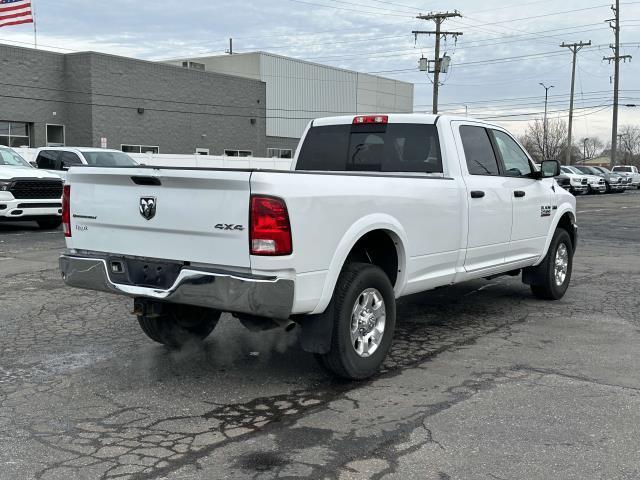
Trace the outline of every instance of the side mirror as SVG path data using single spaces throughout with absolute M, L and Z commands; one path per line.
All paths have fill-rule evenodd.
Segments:
M 39 168 L 37 163 L 34 161 L 29 162 L 31 165 L 32 166 L 35 168 Z
M 543 178 L 549 178 L 558 176 L 561 172 L 560 163 L 556 160 L 544 160 L 541 164 L 541 170 Z

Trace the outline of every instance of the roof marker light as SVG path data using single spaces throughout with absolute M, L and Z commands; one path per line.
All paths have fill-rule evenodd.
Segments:
M 366 116 L 358 116 L 354 117 L 353 122 L 354 125 L 365 124 L 388 124 L 388 115 L 368 115 Z

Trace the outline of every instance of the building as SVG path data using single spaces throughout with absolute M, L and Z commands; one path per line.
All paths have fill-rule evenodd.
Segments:
M 130 152 L 178 154 L 197 153 L 215 155 L 291 158 L 304 129 L 310 120 L 317 117 L 356 113 L 413 111 L 413 84 L 260 52 L 162 62 L 152 62 L 92 52 L 64 54 L 0 44 L 0 145 L 40 147 L 62 145 L 112 148 Z
M 266 84 L 266 131 L 269 156 L 286 156 L 291 154 L 309 121 L 317 117 L 359 113 L 413 113 L 413 84 L 368 74 L 328 66 L 264 52 L 254 52 L 229 55 L 175 59 L 167 62 L 174 65 L 196 70 L 229 74 L 262 81 Z
M 211 72 L 184 69 L 165 64 L 90 52 L 67 54 L 0 45 L 0 145 L 37 147 L 61 145 L 107 147 L 131 152 L 150 151 L 162 153 L 198 153 L 266 156 L 265 106 L 265 84 L 258 80 Z

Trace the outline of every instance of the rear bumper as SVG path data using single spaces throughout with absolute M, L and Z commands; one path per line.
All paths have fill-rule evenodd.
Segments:
M 279 278 L 246 276 L 231 272 L 209 272 L 190 267 L 183 267 L 175 281 L 169 288 L 163 289 L 115 283 L 108 277 L 107 262 L 104 258 L 63 254 L 59 261 L 63 279 L 67 285 L 78 288 L 107 292 L 135 298 L 145 298 L 153 300 L 211 308 L 227 312 L 244 313 L 270 318 L 287 319 L 291 314 L 294 298 L 294 284 L 292 280 Z

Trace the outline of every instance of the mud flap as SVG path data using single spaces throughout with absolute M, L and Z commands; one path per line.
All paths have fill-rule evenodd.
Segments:
M 300 345 L 303 350 L 309 353 L 324 354 L 328 353 L 331 347 L 333 328 L 334 328 L 333 301 L 324 313 L 317 315 L 311 315 L 305 316 L 299 319 L 299 323 L 301 327 Z

